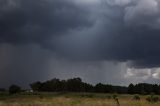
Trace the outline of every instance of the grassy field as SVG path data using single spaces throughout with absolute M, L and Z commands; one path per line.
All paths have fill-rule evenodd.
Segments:
M 5 94 L 1 94 L 0 97 L 0 106 L 117 106 L 117 104 L 116 100 L 113 99 L 113 94 L 100 94 L 82 93 L 43 93 L 29 94 L 25 93 L 23 94 L 9 95 Z M 152 103 L 146 101 L 146 96 L 140 96 L 140 100 L 133 100 L 133 95 L 121 95 L 117 94 L 119 103 L 120 103 L 120 106 L 160 106 L 160 102 Z

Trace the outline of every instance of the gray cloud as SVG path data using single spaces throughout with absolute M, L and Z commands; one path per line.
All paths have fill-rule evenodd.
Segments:
M 159 2 L 156 0 L 140 0 L 136 1 L 130 0 L 116 0 L 112 1 L 108 0 L 99 1 L 95 2 L 91 5 L 90 1 L 86 2 L 75 2 L 71 0 L 65 1 L 60 0 L 60 1 L 51 0 L 43 1 L 45 0 L 35 1 L 16 0 L 12 1 L 9 0 L 5 1 L 1 0 L 2 7 L 1 8 L 1 17 L 0 22 L 1 28 L 0 34 L 1 42 L 5 42 L 18 44 L 25 43 L 35 43 L 45 47 L 46 48 L 50 48 L 58 54 L 61 54 L 62 56 L 75 59 L 92 60 L 92 59 L 118 61 L 126 61 L 131 60 L 136 65 L 147 67 L 157 66 L 159 62 L 154 59 L 160 58 L 159 53 L 160 51 L 158 46 L 159 44 L 159 36 L 160 31 L 158 27 L 159 27 Z M 101 3 L 105 2 L 104 5 Z
M 97 81 L 103 82 L 103 80 L 109 83 L 119 83 L 116 81 L 122 81 L 126 84 L 124 76 L 128 67 L 135 68 L 154 68 L 159 67 L 160 53 L 159 41 L 160 37 L 160 2 L 157 0 L 64 0 L 0 0 L 0 57 L 2 58 L 0 67 L 3 79 L 1 83 L 10 82 L 15 82 L 21 78 L 25 82 L 30 82 L 34 80 L 42 80 L 54 77 L 59 77 L 63 78 L 76 76 L 80 76 L 87 81 L 94 83 Z M 138 76 L 143 77 L 144 73 L 132 72 L 135 76 L 132 80 Z M 156 78 L 159 77 L 158 71 L 151 76 Z M 104 61 L 107 62 L 104 67 Z M 89 73 L 93 70 L 93 74 Z M 101 73 L 97 76 L 97 72 Z M 112 62 L 118 63 L 116 65 Z M 115 70 L 117 71 L 110 71 Z
M 93 24 L 90 21 L 87 16 L 88 12 L 86 10 L 72 2 L 71 1 L 71 0 L 66 1 L 58 0 L 60 1 L 52 0 L 38 0 L 33 1 L 29 0 L 30 1 L 22 0 L 1 0 L 1 4 L 2 6 L 0 10 L 1 10 L 0 26 L 1 42 L 18 43 L 37 43 L 43 46 L 52 38 L 66 32 L 67 30 L 75 28 L 87 27 Z

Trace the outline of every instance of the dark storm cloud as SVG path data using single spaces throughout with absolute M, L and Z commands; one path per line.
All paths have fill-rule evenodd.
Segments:
M 133 61 L 132 64 L 133 65 L 136 67 L 146 66 L 147 67 L 154 67 L 159 66 L 159 62 L 160 56 L 159 57 L 160 51 L 160 46 L 159 48 L 160 42 L 159 44 L 160 35 L 159 37 L 160 31 L 159 29 L 152 29 L 144 27 L 143 28 L 139 27 L 138 26 L 138 30 L 136 26 L 136 28 L 128 29 L 128 28 L 119 32 L 119 33 L 112 38 L 111 45 L 108 49 L 103 48 L 104 52 L 102 53 L 107 53 L 106 58 L 108 58 L 110 60 L 129 61 Z
M 160 4 L 158 0 L 138 0 L 136 1 L 132 0 L 132 2 L 125 6 L 124 7 L 124 17 L 122 21 L 119 17 L 119 21 L 124 23 L 118 24 L 113 21 L 113 24 L 117 24 L 118 28 L 115 32 L 116 33 L 111 33 L 110 46 L 108 47 L 109 46 L 104 47 L 104 53 L 108 54 L 108 58 L 111 60 L 127 61 L 131 61 L 130 65 L 137 68 L 152 67 L 158 67 L 160 62 L 159 60 L 160 58 L 160 46 L 159 48 L 160 42 L 159 44 L 160 35 L 159 37 L 160 32 L 159 25 L 160 25 L 159 21 L 160 17 L 159 10 L 160 10 L 159 5 Z M 116 0 L 121 2 L 124 0 Z
M 79 6 L 74 4 L 71 0 L 66 1 L 62 0 L 26 0 L 0 0 L 1 5 L 0 12 L 1 10 L 0 21 L 0 36 L 1 42 L 16 43 L 37 43 L 43 46 L 52 38 L 55 38 L 53 37 L 62 34 L 60 33 L 64 33 L 68 30 L 75 28 L 87 27 L 91 25 L 90 21 L 87 18 L 87 16 L 88 12 Z
M 91 27 L 87 29 L 79 30 L 74 30 L 64 35 L 68 35 L 64 37 L 58 41 L 58 45 L 59 44 L 57 53 L 58 52 L 62 53 L 62 55 L 68 56 L 75 59 L 79 58 L 83 60 L 106 60 L 123 62 L 126 61 L 130 61 L 130 66 L 138 68 L 151 67 L 158 67 L 160 62 L 159 60 L 160 56 L 160 49 L 159 44 L 160 35 L 159 37 L 160 31 L 159 26 L 160 26 L 159 1 L 157 0 L 115 0 L 111 1 L 107 0 L 103 0 L 99 6 L 97 6 L 93 13 L 95 18 L 96 23 Z
M 25 87 L 31 83 L 39 80 L 41 81 L 50 79 L 55 77 L 64 79 L 74 77 L 81 77 L 84 81 L 95 84 L 99 82 L 125 85 L 130 83 L 147 82 L 159 82 L 160 76 L 160 68 L 156 68 L 160 66 L 160 16 L 160 0 L 0 0 L 0 86 L 7 86 L 14 83 L 19 84 Z
M 99 0 L 101 1 L 93 0 L 84 1 L 76 0 L 10 0 L 0 0 L 0 40 L 2 43 L 19 44 L 31 44 L 35 43 L 56 53 L 64 57 L 75 60 L 81 60 L 85 61 L 92 60 L 105 60 L 123 62 L 129 61 L 132 63 L 130 65 L 134 67 L 155 67 L 159 66 L 160 61 L 160 44 L 159 40 L 160 28 L 160 16 L 159 12 L 160 8 L 158 0 Z

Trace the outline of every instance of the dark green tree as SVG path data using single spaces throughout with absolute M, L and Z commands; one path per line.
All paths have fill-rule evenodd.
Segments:
M 11 85 L 9 88 L 9 93 L 11 94 L 20 93 L 21 91 L 21 87 L 20 87 L 17 85 Z
M 132 83 L 128 86 L 128 93 L 130 94 L 134 94 L 135 93 L 134 89 L 135 91 L 134 86 Z
M 31 84 L 30 83 L 30 87 L 31 87 L 33 91 L 41 91 L 42 89 L 41 90 L 42 84 L 41 82 L 36 82 Z

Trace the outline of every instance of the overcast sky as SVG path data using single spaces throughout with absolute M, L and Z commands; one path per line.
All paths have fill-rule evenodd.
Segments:
M 127 85 L 131 83 L 147 82 L 148 83 L 160 83 L 160 0 L 0 0 L 0 87 L 7 87 L 11 84 L 18 84 L 25 87 L 31 83 L 38 80 L 43 81 L 54 78 L 66 79 L 76 77 L 81 77 L 83 81 L 94 84 L 100 82 L 108 84 L 121 85 Z

